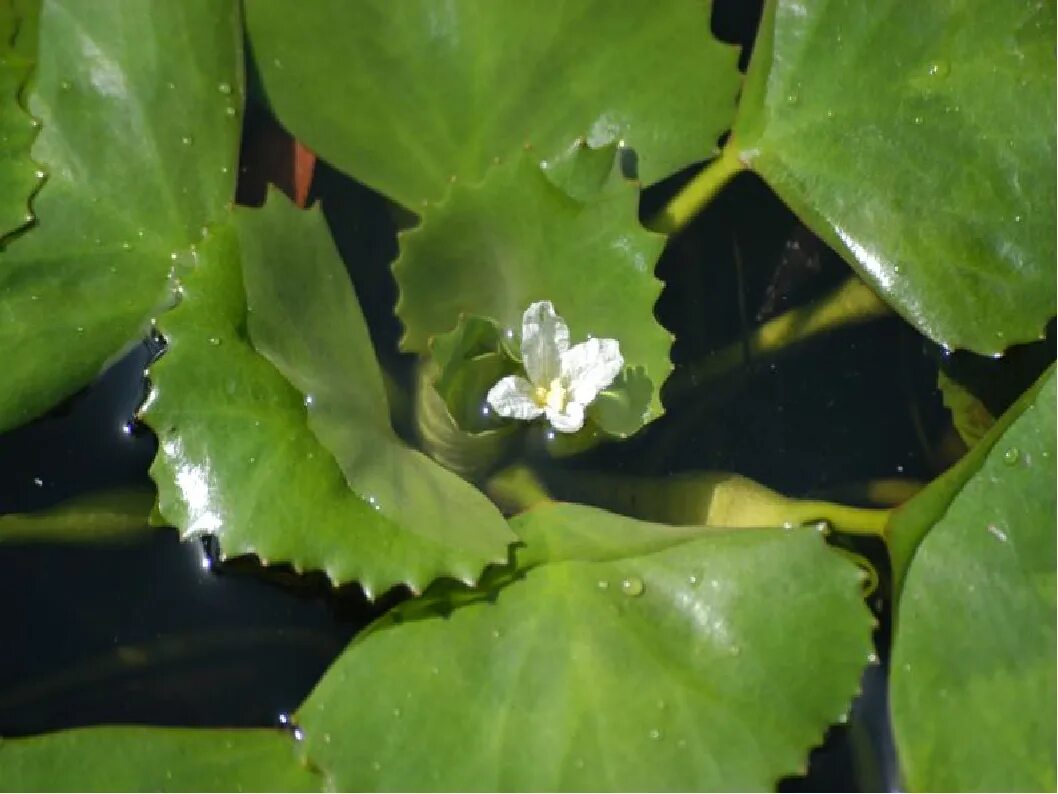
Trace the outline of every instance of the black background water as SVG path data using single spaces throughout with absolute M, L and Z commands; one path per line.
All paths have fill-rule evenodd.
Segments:
M 745 367 L 722 399 L 712 400 L 699 389 L 678 395 L 690 365 L 738 338 L 743 329 L 827 292 L 849 274 L 847 266 L 799 223 L 756 177 L 739 176 L 666 251 L 657 269 L 666 286 L 655 313 L 675 335 L 673 386 L 664 392 L 669 413 L 630 443 L 593 452 L 582 464 L 653 473 L 704 468 L 737 471 L 790 495 L 827 495 L 850 484 L 891 477 L 928 481 L 951 460 L 952 428 L 935 387 L 938 361 L 969 371 L 978 383 L 995 385 L 992 408 L 999 410 L 1053 357 L 1053 342 L 1008 363 L 945 356 L 896 317 L 838 330 L 782 356 Z M 0 735 L 16 736 L 78 725 L 124 722 L 183 725 L 272 725 L 297 706 L 349 639 L 397 597 L 372 606 L 354 586 L 332 592 L 318 577 L 260 570 L 252 560 L 213 565 L 208 542 L 180 542 L 174 530 L 158 530 L 130 543 L 103 545 L 0 545 Z M 149 340 L 138 345 L 90 387 L 31 424 L 0 436 L 0 513 L 37 510 L 78 494 L 116 486 L 151 485 L 147 472 L 157 442 L 131 419 L 144 394 L 144 369 L 159 347 Z M 391 312 L 396 293 L 387 268 L 396 251 L 397 216 L 387 202 L 320 163 L 313 186 L 348 264 L 382 361 L 400 382 L 408 383 L 408 360 L 395 352 L 399 326 Z M 798 790 L 893 788 L 897 783 L 887 725 L 884 685 L 890 615 L 877 597 L 879 665 L 869 669 L 851 724 L 831 729 L 825 746 L 812 754 L 808 777 L 788 780 L 783 787 Z M 724 40 L 750 45 L 760 9 L 757 2 L 718 1 L 713 30 Z M 642 215 L 650 216 L 688 177 L 690 170 L 644 193 Z M 884 594 L 885 560 L 879 547 L 862 547 L 882 569 Z M 258 164 L 246 160 L 247 183 Z

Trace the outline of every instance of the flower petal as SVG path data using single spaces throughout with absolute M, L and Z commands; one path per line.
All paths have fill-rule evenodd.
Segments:
M 564 433 L 575 433 L 583 427 L 585 416 L 584 405 L 574 401 L 569 401 L 562 410 L 557 410 L 549 406 L 546 411 L 547 419 L 555 430 Z
M 553 378 L 558 377 L 561 371 L 561 356 L 569 347 L 569 330 L 564 320 L 557 315 L 551 301 L 539 301 L 531 304 L 524 312 L 521 343 L 521 352 L 525 369 L 531 382 L 538 386 L 548 386 Z
M 501 416 L 519 419 L 528 421 L 534 419 L 544 413 L 543 409 L 539 407 L 533 398 L 534 387 L 524 378 L 512 375 L 503 378 L 492 387 L 488 393 L 486 399 L 490 407 Z
M 610 385 L 622 370 L 624 363 L 617 340 L 593 338 L 566 351 L 561 357 L 561 371 L 563 379 L 568 385 L 571 400 L 585 406 L 591 403 L 601 390 Z

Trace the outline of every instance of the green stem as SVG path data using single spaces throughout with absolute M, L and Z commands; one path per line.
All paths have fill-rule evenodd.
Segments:
M 685 227 L 734 176 L 747 168 L 738 155 L 736 148 L 729 143 L 715 160 L 711 162 L 675 196 L 667 204 L 652 220 L 649 225 L 653 230 L 667 234 L 671 234 Z
M 486 491 L 504 508 L 513 513 L 550 498 L 596 505 L 639 519 L 677 525 L 698 525 L 719 528 L 746 528 L 806 525 L 824 521 L 835 531 L 852 535 L 883 536 L 891 510 L 853 507 L 819 500 L 803 500 L 785 496 L 740 475 L 724 472 L 686 472 L 660 477 L 639 476 L 585 471 L 555 471 L 537 474 L 525 466 L 516 466 L 505 470 L 490 481 Z
M 792 346 L 838 328 L 866 322 L 890 314 L 892 309 L 856 276 L 851 276 L 833 291 L 813 302 L 787 311 L 755 329 L 749 336 L 714 353 L 687 369 L 685 381 L 697 386 L 724 376 L 747 363 L 747 358 L 774 357 Z
M 524 511 L 539 503 L 551 501 L 551 497 L 547 489 L 533 470 L 524 464 L 515 464 L 504 469 L 493 475 L 485 484 L 485 491 L 506 515 L 513 515 Z
M 789 506 L 791 523 L 801 524 L 824 521 L 835 531 L 845 534 L 884 538 L 886 526 L 892 513 L 890 509 L 861 508 L 817 500 L 796 500 L 790 499 Z

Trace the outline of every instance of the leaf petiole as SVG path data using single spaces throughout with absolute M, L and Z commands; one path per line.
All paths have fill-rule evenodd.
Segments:
M 748 167 L 740 158 L 736 147 L 729 142 L 721 151 L 719 156 L 703 168 L 683 189 L 679 191 L 651 221 L 648 225 L 653 230 L 661 233 L 672 234 L 684 228 L 713 198 L 733 177 Z

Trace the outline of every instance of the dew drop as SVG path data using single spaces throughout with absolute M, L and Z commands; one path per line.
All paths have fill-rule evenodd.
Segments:
M 43 479 L 39 477 L 34 477 L 33 480 L 33 484 L 37 487 L 41 487 L 45 484 L 44 483 Z
M 230 117 L 235 117 L 237 114 L 237 107 L 229 105 L 225 107 L 225 114 Z
M 1018 461 L 1020 457 L 1020 450 L 1016 447 L 1011 447 L 1004 452 L 1003 457 L 1003 461 L 1008 465 L 1015 465 Z
M 644 583 L 639 577 L 628 577 L 621 582 L 621 589 L 624 594 L 631 597 L 639 597 L 644 591 Z
M 698 581 L 698 577 L 695 575 L 690 575 L 688 578 L 688 583 L 692 586 L 696 585 Z
M 181 139 L 181 143 L 186 146 L 189 146 L 193 144 L 193 138 L 190 136 L 183 136 Z
M 988 532 L 1002 542 L 1006 542 L 1008 538 L 1005 532 L 999 527 L 991 523 L 987 528 Z
M 71 89 L 71 85 L 70 81 L 66 80 L 62 80 L 60 83 L 60 87 L 62 91 L 67 91 Z
M 232 87 L 230 83 L 226 82 L 222 82 L 218 84 L 217 89 L 221 94 L 227 96 L 232 94 Z
M 213 336 L 208 339 L 210 346 L 218 346 L 221 344 L 221 340 L 217 336 Z
M 606 591 L 609 587 L 609 582 L 606 580 L 599 580 L 597 583 L 597 588 L 602 591 Z
M 933 78 L 942 79 L 946 77 L 950 72 L 950 66 L 948 62 L 944 60 L 937 60 L 930 63 L 928 69 L 928 75 Z
M 402 710 L 398 707 L 394 707 L 392 710 L 392 715 L 396 718 L 400 718 L 402 715 Z
M 653 740 L 660 740 L 661 736 L 662 736 L 661 731 L 657 728 L 652 728 L 649 732 L 649 737 Z

